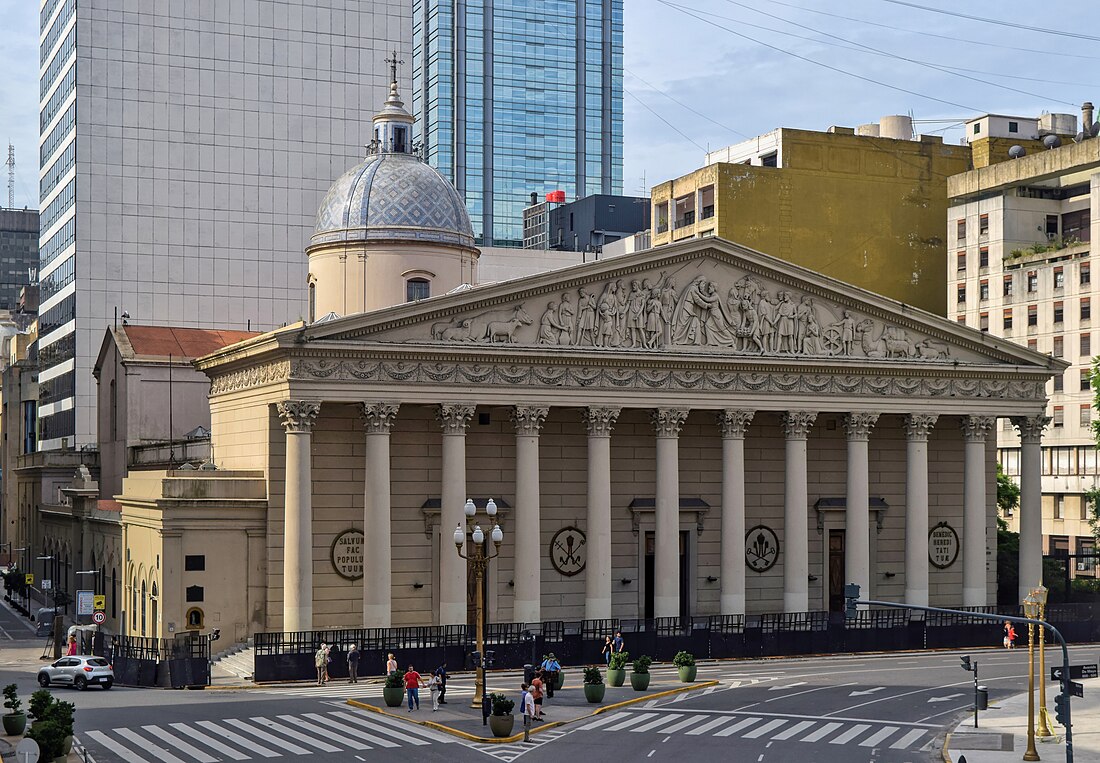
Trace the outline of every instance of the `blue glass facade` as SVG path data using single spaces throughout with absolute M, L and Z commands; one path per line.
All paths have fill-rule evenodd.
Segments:
M 623 0 L 414 0 L 413 103 L 419 135 L 430 163 L 452 181 L 465 199 L 480 246 L 522 246 L 522 211 L 529 203 L 529 193 L 561 189 L 571 200 L 592 194 L 622 194 Z

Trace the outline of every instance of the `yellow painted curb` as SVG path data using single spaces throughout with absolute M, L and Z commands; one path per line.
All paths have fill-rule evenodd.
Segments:
M 600 707 L 590 713 L 571 720 L 546 723 L 529 730 L 529 735 L 535 735 L 549 729 L 581 721 L 611 710 L 658 698 L 719 685 L 720 681 L 710 680 L 663 691 Z M 468 741 L 480 743 L 495 743 L 508 744 L 522 741 L 524 734 L 520 733 L 505 738 L 476 736 L 433 721 L 421 721 L 390 713 L 381 708 L 351 699 L 347 699 L 345 704 L 398 719 L 402 719 L 415 724 L 459 737 Z
M 945 740 L 943 747 L 942 754 L 944 763 L 953 763 L 949 753 L 949 746 L 952 734 L 952 732 L 948 732 L 946 735 Z

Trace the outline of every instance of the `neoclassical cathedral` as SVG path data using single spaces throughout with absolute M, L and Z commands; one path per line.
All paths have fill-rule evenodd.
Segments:
M 453 542 L 470 500 L 483 530 L 499 525 L 505 538 L 485 580 L 490 621 L 521 622 L 842 609 L 844 582 L 858 582 L 869 596 L 918 604 L 992 604 L 995 591 L 995 430 L 1013 425 L 1023 435 L 1020 581 L 1037 581 L 1041 565 L 1040 443 L 1046 420 L 1045 384 L 1063 362 L 727 241 L 708 237 L 489 285 L 477 285 L 478 252 L 462 199 L 410 146 L 411 122 L 395 86 L 375 122 L 370 156 L 336 181 L 322 205 L 309 256 L 310 320 L 228 347 L 197 362 L 212 381 L 210 399 L 216 471 L 148 473 L 128 479 L 120 503 L 135 523 L 126 540 L 130 564 L 163 564 L 162 619 L 183 620 L 192 573 L 185 557 L 205 553 L 205 575 L 225 583 L 207 590 L 202 616 L 240 639 L 256 631 L 467 623 L 474 579 Z

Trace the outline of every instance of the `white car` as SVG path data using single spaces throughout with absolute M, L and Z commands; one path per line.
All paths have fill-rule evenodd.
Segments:
M 57 685 L 70 685 L 80 690 L 84 690 L 90 685 L 99 685 L 106 690 L 112 687 L 114 680 L 112 665 L 105 658 L 89 655 L 64 656 L 51 664 L 40 669 L 37 678 L 39 684 L 43 687 L 48 687 L 52 684 Z

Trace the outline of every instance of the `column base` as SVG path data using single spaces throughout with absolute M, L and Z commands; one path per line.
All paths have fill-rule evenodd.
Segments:
M 679 597 L 655 597 L 654 602 L 654 614 L 656 618 L 679 617 L 680 613 L 680 604 Z
M 513 607 L 513 622 L 522 623 L 541 623 L 540 601 L 525 601 L 515 600 Z
M 585 619 L 590 620 L 612 619 L 612 602 L 610 597 L 607 598 L 586 598 L 585 603 Z
M 363 623 L 363 628 L 392 628 L 391 609 L 388 604 L 364 604 Z
M 986 606 L 988 602 L 987 599 L 988 594 L 985 588 L 964 588 L 963 593 L 963 606 Z
M 468 623 L 468 604 L 464 601 L 460 603 L 440 603 L 439 625 L 464 625 Z
M 722 615 L 745 614 L 746 610 L 745 601 L 745 596 L 740 594 L 726 595 L 721 596 L 720 605 L 720 611 Z
M 784 592 L 784 612 L 788 613 L 801 612 L 805 612 L 809 610 L 808 601 L 808 593 L 798 592 L 794 593 Z

